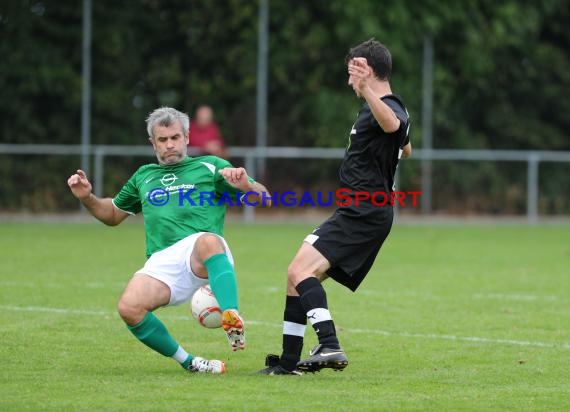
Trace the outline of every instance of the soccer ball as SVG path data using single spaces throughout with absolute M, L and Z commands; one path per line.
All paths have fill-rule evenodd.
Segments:
M 208 284 L 199 288 L 194 294 L 191 301 L 191 311 L 194 318 L 203 326 L 207 328 L 219 328 L 222 324 L 222 313 L 218 303 Z

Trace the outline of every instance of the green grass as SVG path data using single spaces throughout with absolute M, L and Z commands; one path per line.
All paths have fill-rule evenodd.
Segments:
M 570 410 L 569 360 L 570 356 L 570 227 L 472 227 L 411 227 L 395 226 L 376 263 L 360 290 L 354 294 L 330 281 L 326 284 L 330 307 L 351 365 L 342 373 L 327 371 L 298 378 L 257 376 L 253 373 L 262 367 L 265 353 L 279 352 L 286 267 L 310 227 L 301 225 L 228 225 L 226 235 L 237 262 L 242 313 L 250 320 L 247 351 L 231 353 L 221 330 L 206 330 L 190 319 L 187 305 L 159 310 L 157 314 L 186 349 L 198 355 L 226 360 L 228 372 L 225 376 L 187 375 L 172 361 L 152 352 L 134 339 L 115 312 L 116 301 L 129 277 L 144 263 L 143 226 L 130 223 L 114 229 L 99 225 L 1 224 L 0 233 L 1 410 L 72 410 L 321 411 L 431 410 L 436 411 L 557 411 Z M 314 333 L 308 329 L 305 349 L 315 344 Z

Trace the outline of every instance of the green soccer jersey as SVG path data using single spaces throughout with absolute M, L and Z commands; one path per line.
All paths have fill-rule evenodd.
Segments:
M 227 206 L 238 203 L 239 191 L 228 183 L 219 172 L 222 168 L 233 167 L 228 161 L 214 156 L 204 156 L 197 158 L 188 157 L 176 164 L 166 165 L 150 164 L 140 167 L 112 200 L 116 207 L 130 214 L 143 213 L 146 237 L 146 251 L 147 257 L 170 246 L 189 235 L 200 232 L 211 232 L 223 236 L 223 227 Z

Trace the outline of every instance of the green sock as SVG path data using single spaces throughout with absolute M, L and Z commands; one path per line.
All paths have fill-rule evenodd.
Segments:
M 190 366 L 192 362 L 193 358 L 192 354 L 191 356 L 190 354 L 185 361 L 181 363 L 182 367 L 185 369 L 189 369 Z
M 141 322 L 134 326 L 127 325 L 128 329 L 132 332 L 134 336 L 147 346 L 164 356 L 171 357 L 176 353 L 179 347 L 178 343 L 171 336 L 164 325 L 152 312 L 148 312 Z
M 222 253 L 211 256 L 204 263 L 204 264 L 208 271 L 209 280 L 211 289 L 215 296 L 219 304 L 222 311 L 229 309 L 238 309 L 237 282 L 235 272 L 226 254 Z

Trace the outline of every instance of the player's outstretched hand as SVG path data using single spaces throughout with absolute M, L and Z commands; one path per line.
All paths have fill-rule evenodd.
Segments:
M 80 200 L 89 197 L 92 191 L 92 186 L 87 177 L 84 171 L 79 169 L 76 174 L 71 175 L 67 182 L 74 196 Z
M 234 187 L 243 191 L 248 191 L 250 187 L 249 179 L 246 170 L 241 167 L 239 168 L 226 168 L 219 171 L 219 172 L 230 185 Z

